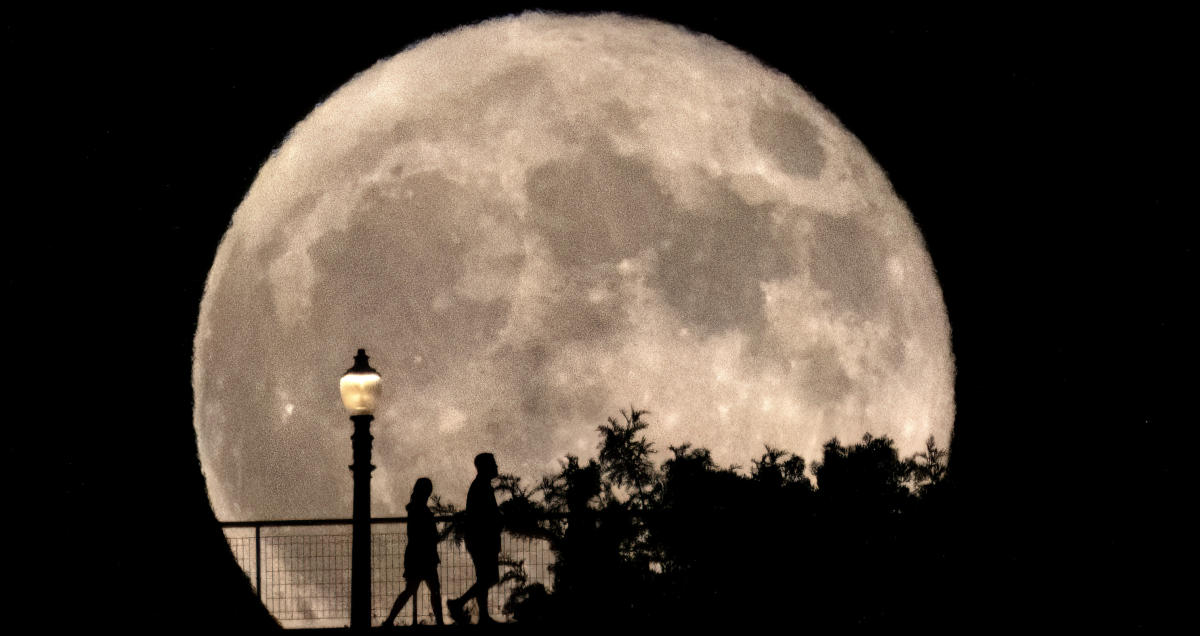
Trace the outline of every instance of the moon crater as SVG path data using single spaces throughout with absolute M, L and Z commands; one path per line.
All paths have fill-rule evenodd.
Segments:
M 777 165 L 787 173 L 794 176 L 817 177 L 825 163 L 825 152 L 820 143 L 820 131 L 805 118 L 794 112 L 758 108 L 754 111 L 751 126 L 751 134 L 755 144 L 775 161 Z

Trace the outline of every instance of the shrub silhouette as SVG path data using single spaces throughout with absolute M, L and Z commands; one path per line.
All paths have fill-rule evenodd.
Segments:
M 933 544 L 937 525 L 945 521 L 948 504 L 946 454 L 930 437 L 923 452 L 902 460 L 890 438 L 867 435 L 849 447 L 832 438 L 809 471 L 803 458 L 768 445 L 747 474 L 738 467 L 718 467 L 707 449 L 684 444 L 668 448 L 671 454 L 657 468 L 652 460 L 656 450 L 645 436 L 647 411 L 632 408 L 599 427 L 598 457 L 585 462 L 568 455 L 558 473 L 547 476 L 530 492 L 510 478 L 498 487 L 509 496 L 501 505 L 508 531 L 548 540 L 555 557 L 552 592 L 536 584 L 516 590 L 504 609 L 519 621 L 573 624 L 584 616 L 589 623 L 677 625 L 689 623 L 762 625 L 797 619 L 810 626 L 869 626 L 921 620 L 920 608 L 901 592 L 914 571 L 927 571 L 945 561 Z

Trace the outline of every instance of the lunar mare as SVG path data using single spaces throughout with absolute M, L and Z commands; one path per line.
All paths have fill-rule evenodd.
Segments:
M 891 436 L 903 455 L 918 451 L 928 435 L 947 446 L 954 414 L 949 324 L 933 268 L 913 219 L 862 145 L 793 81 L 717 40 L 657 22 L 616 16 L 570 17 L 527 14 L 474 25 L 432 38 L 364 71 L 318 106 L 263 165 L 219 247 L 201 306 L 192 373 L 200 457 L 216 515 L 222 520 L 350 516 L 350 424 L 338 398 L 337 379 L 362 347 L 384 379 L 374 426 L 374 513 L 400 515 L 415 478 L 428 476 L 444 499 L 461 504 L 473 473 L 472 456 L 493 451 L 503 470 L 534 481 L 569 454 L 594 455 L 597 426 L 623 407 L 650 408 L 648 436 L 661 448 L 684 442 L 709 447 L 718 463 L 747 465 L 768 444 L 814 458 L 829 437 L 853 442 L 865 432 Z

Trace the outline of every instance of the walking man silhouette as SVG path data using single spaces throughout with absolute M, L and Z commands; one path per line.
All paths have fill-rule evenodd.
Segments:
M 390 627 L 410 597 L 414 597 L 422 580 L 427 584 L 436 625 L 443 625 L 442 602 L 438 572 L 439 557 L 437 553 L 438 534 L 432 513 L 427 506 L 427 501 L 432 492 L 432 481 L 423 477 L 417 480 L 406 508 L 408 512 L 407 531 L 408 540 L 404 555 L 404 576 L 407 585 L 397 598 L 383 626 Z
M 467 499 L 465 538 L 466 546 L 474 565 L 476 581 L 461 597 L 447 601 L 447 607 L 454 622 L 464 624 L 469 622 L 469 617 L 464 611 L 464 604 L 474 597 L 479 611 L 479 624 L 495 623 L 488 613 L 488 589 L 499 581 L 498 557 L 500 549 L 501 519 L 491 482 L 498 474 L 498 469 L 494 456 L 490 453 L 481 453 L 473 459 L 478 474 L 470 486 Z

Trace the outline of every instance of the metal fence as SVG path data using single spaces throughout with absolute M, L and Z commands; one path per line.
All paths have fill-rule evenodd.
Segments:
M 285 627 L 326 627 L 348 625 L 350 609 L 351 553 L 351 519 L 229 522 L 221 524 L 232 551 L 268 611 Z M 372 624 L 379 625 L 385 618 L 403 587 L 403 556 L 406 543 L 406 517 L 372 518 Z M 511 592 L 523 581 L 552 587 L 549 568 L 554 556 L 546 541 L 503 534 L 501 550 L 501 575 L 512 577 L 491 588 L 489 595 L 490 614 L 498 620 L 505 620 L 502 609 Z M 441 602 L 462 595 L 474 581 L 474 568 L 464 546 L 448 539 L 439 543 Z M 434 624 L 428 588 L 424 585 L 399 615 L 396 625 Z M 438 517 L 439 530 L 449 521 L 449 517 Z

